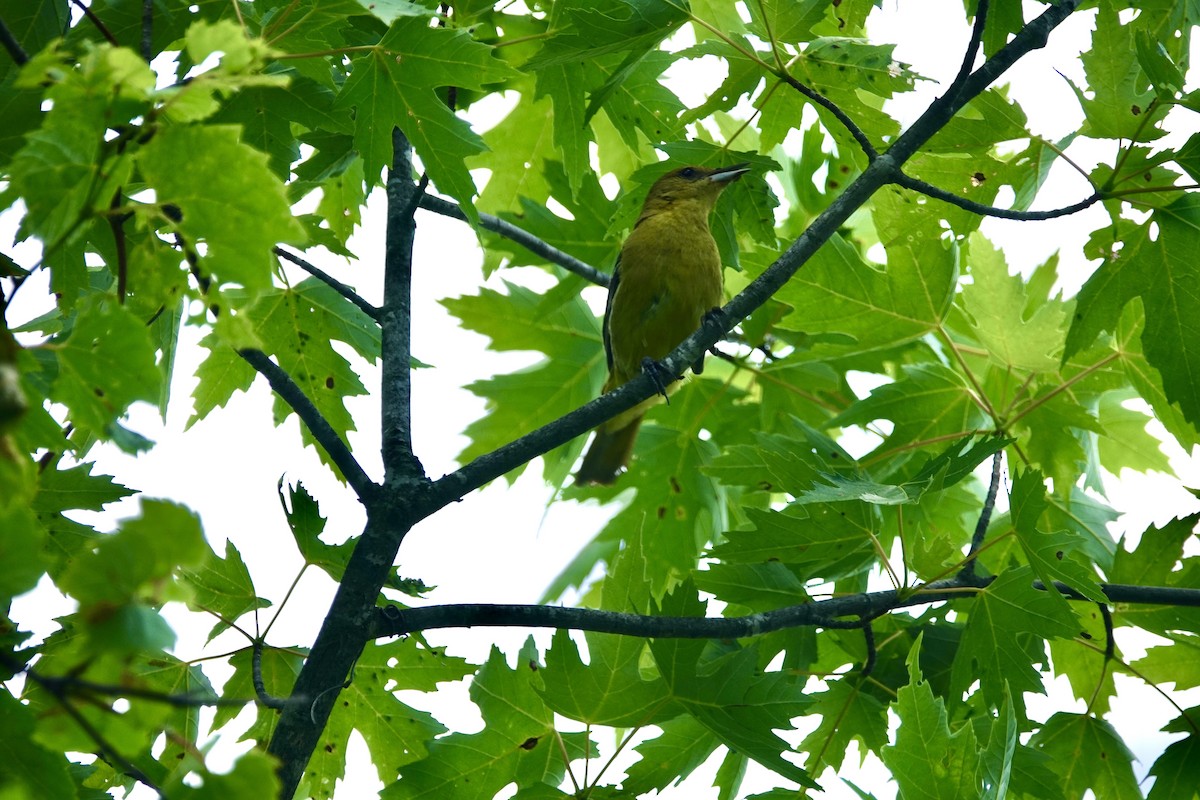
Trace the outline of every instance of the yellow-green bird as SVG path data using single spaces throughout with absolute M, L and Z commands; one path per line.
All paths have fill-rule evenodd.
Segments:
M 722 264 L 709 225 L 709 217 L 722 190 L 749 170 L 745 163 L 729 167 L 686 166 L 667 173 L 651 187 L 633 231 L 622 247 L 610 284 L 602 334 L 610 373 L 602 391 L 607 392 L 626 383 L 645 369 L 646 361 L 658 362 L 700 327 L 704 315 L 721 306 L 724 298 Z M 629 460 L 643 415 L 653 402 L 653 398 L 600 425 L 575 477 L 579 484 L 611 484 Z M 692 369 L 699 374 L 703 365 L 701 357 Z

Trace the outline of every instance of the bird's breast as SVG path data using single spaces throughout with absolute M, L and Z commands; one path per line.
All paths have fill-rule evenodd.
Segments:
M 697 215 L 661 214 L 643 219 L 631 234 L 622 249 L 620 264 L 620 279 L 610 312 L 609 333 L 616 376 L 620 384 L 636 375 L 644 358 L 661 359 L 698 328 L 703 314 L 721 305 L 723 298 L 722 274 L 719 255 L 705 218 Z

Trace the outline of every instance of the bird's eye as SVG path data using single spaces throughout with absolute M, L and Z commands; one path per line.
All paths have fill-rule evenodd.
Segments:
M 679 175 L 684 178 L 690 180 L 697 178 L 699 175 L 699 171 L 692 167 L 687 167 L 680 171 Z

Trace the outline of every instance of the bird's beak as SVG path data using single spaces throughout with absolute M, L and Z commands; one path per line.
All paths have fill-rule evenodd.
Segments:
M 726 183 L 734 181 L 742 175 L 751 171 L 749 168 L 749 163 L 742 163 L 733 166 L 720 168 L 709 176 L 709 180 L 716 183 Z

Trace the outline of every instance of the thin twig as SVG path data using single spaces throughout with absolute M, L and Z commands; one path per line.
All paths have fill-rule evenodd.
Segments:
M 968 557 L 958 576 L 966 583 L 970 583 L 975 580 L 977 573 L 976 563 L 979 552 L 983 545 L 998 493 L 1001 471 L 1003 450 L 998 450 L 993 456 L 991 476 L 987 495 L 973 534 Z
M 328 285 L 341 296 L 356 306 L 375 321 L 379 322 L 380 310 L 358 294 L 353 289 L 304 259 L 277 246 L 271 251 L 277 256 L 299 267 Z
M 53 681 L 49 681 L 34 671 L 26 669 L 25 674 L 49 693 L 80 728 L 95 744 L 101 757 L 126 774 L 163 796 L 161 789 L 145 773 L 119 752 L 95 726 L 71 703 L 63 686 Z
M 874 633 L 872 623 L 872 619 L 868 617 L 862 620 L 862 628 L 866 650 L 866 657 L 862 668 L 859 674 L 859 678 L 867 678 L 872 673 L 876 663 L 877 655 L 877 651 Z
M 115 47 L 120 47 L 120 42 L 91 9 L 88 5 L 84 4 L 81 0 L 71 0 L 72 3 L 77 6 L 88 19 L 96 28 L 107 42 Z
M 142 17 L 141 46 L 141 54 L 144 60 L 148 63 L 153 59 L 153 4 L 154 0 L 143 0 Z
M 256 349 L 249 348 L 236 351 L 242 358 L 267 379 L 272 389 L 301 419 L 362 501 L 371 496 L 377 487 L 358 463 L 347 446 L 314 404 L 287 373 L 264 353 Z
M 174 694 L 122 684 L 109 684 L 90 681 L 76 675 L 54 676 L 42 674 L 27 664 L 4 653 L 0 653 L 0 663 L 13 672 L 23 674 L 58 698 L 74 694 L 87 694 L 118 698 L 134 698 L 182 708 L 213 706 L 241 706 L 248 703 L 250 699 L 226 699 L 213 694 L 188 693 L 184 694 Z
M 1042 221 L 1072 215 L 1088 208 L 1104 199 L 1100 193 L 1094 193 L 1088 197 L 1069 206 L 1043 211 L 1022 211 L 997 207 L 975 202 L 901 172 L 897 176 L 894 182 L 898 185 L 952 205 L 978 215 L 1018 221 Z
M 480 227 L 498 234 L 524 247 L 531 252 L 593 283 L 607 287 L 611 277 L 606 273 L 547 243 L 538 237 L 491 214 L 479 213 Z M 463 221 L 468 221 L 467 215 L 454 203 L 426 193 L 421 196 L 419 206 L 426 210 Z
M 830 112 L 842 125 L 855 140 L 866 155 L 871 160 L 876 159 L 879 154 L 867 135 L 838 105 L 820 93 L 804 84 L 785 71 L 779 71 L 774 73 L 783 81 L 813 102 Z
M 295 696 L 288 698 L 278 698 L 268 693 L 266 689 L 262 674 L 262 658 L 264 643 L 261 638 L 256 638 L 253 643 L 252 658 L 252 681 L 258 700 L 263 706 L 274 709 L 282 709 L 292 702 L 302 701 L 302 699 Z
M 22 66 L 29 61 L 29 56 L 13 35 L 1 17 L 0 20 L 0 42 L 13 60 L 18 66 Z
M 1103 603 L 1098 603 L 1097 606 L 1100 612 L 1105 631 L 1105 640 L 1104 657 L 1100 676 L 1087 706 L 1087 712 L 1091 713 L 1094 706 L 1101 693 L 1111 665 L 1115 657 L 1115 645 L 1113 621 L 1111 611 L 1108 605 Z

